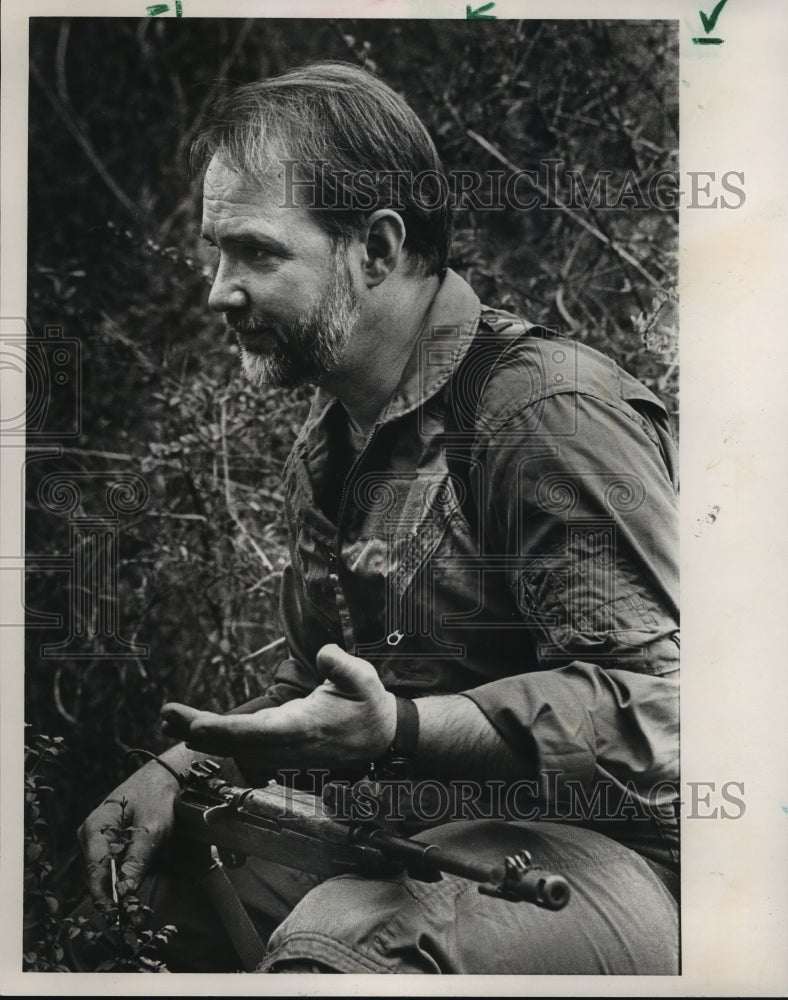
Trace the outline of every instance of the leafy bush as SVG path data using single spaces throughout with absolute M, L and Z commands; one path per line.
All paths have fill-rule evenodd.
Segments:
M 48 773 L 64 750 L 62 737 L 50 738 L 39 736 L 29 740 L 25 747 L 24 806 L 24 897 L 25 903 L 23 940 L 24 944 L 23 968 L 33 971 L 68 971 L 63 944 L 64 936 L 74 932 L 72 926 L 65 924 L 53 877 L 53 865 L 49 859 L 48 836 L 49 822 L 44 814 L 46 810 L 42 798 L 43 793 L 52 792 Z
M 58 878 L 49 859 L 47 807 L 42 799 L 42 793 L 54 791 L 53 786 L 46 783 L 67 750 L 63 737 L 48 737 L 40 734 L 29 736 L 25 749 L 25 819 L 24 848 L 25 852 L 24 933 L 23 970 L 40 972 L 71 972 L 73 957 L 67 949 L 73 944 L 94 949 L 98 946 L 106 957 L 96 963 L 95 971 L 113 971 L 168 972 L 166 965 L 159 956 L 158 948 L 167 944 L 177 929 L 169 924 L 154 931 L 149 927 L 151 910 L 132 892 L 115 892 L 114 905 L 91 921 L 86 915 L 65 915 L 59 895 Z M 107 856 L 119 860 L 137 831 L 130 823 L 125 811 L 126 802 L 121 799 L 118 825 L 102 830 L 107 840 Z M 60 785 L 67 771 L 60 767 L 58 776 Z

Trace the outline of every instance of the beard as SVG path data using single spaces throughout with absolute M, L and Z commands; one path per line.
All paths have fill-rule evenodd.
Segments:
M 341 258 L 338 246 L 332 253 L 332 271 L 330 284 L 319 304 L 310 312 L 297 317 L 285 327 L 279 324 L 274 327 L 253 314 L 242 317 L 228 317 L 228 323 L 240 345 L 242 366 L 247 379 L 258 388 L 293 388 L 306 384 L 317 384 L 326 376 L 336 371 L 341 362 L 346 345 L 357 322 L 359 313 L 358 297 L 353 289 L 348 268 Z M 244 345 L 244 336 L 254 339 L 263 337 L 267 342 L 263 351 Z

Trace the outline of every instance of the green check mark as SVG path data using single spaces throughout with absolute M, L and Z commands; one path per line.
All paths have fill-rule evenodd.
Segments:
M 699 15 L 701 19 L 704 29 L 707 34 L 714 30 L 719 16 L 727 2 L 727 0 L 721 0 L 714 8 L 708 17 L 703 11 L 699 11 Z

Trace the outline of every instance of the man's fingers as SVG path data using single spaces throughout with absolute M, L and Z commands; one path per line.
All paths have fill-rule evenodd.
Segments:
M 111 828 L 115 828 L 119 822 L 119 809 L 113 809 L 110 804 L 106 804 L 88 818 L 78 831 L 78 837 L 84 857 L 88 879 L 88 886 L 91 897 L 99 906 L 107 906 L 113 903 L 110 863 L 110 852 Z M 107 830 L 110 836 L 103 832 Z
M 112 897 L 109 861 L 105 843 L 103 856 L 89 861 L 86 853 L 86 864 L 88 888 L 92 900 L 99 906 L 108 906 L 113 902 Z
M 167 703 L 161 711 L 162 727 L 165 735 L 185 741 L 190 748 L 207 753 L 214 753 L 221 756 L 229 756 L 240 747 L 252 745 L 265 738 L 265 731 L 261 721 L 262 712 L 245 715 L 233 715 L 227 716 L 201 711 L 176 703 Z
M 254 746 L 265 740 L 267 728 L 262 717 L 272 715 L 269 709 L 246 715 L 219 715 L 215 713 L 199 711 L 190 707 L 176 703 L 168 703 L 161 710 L 162 727 L 166 735 L 184 740 L 190 748 L 207 753 L 214 753 L 221 756 L 229 756 L 239 749 Z
M 261 710 L 252 714 L 229 716 L 203 712 L 192 722 L 188 737 L 189 745 L 204 752 L 228 755 L 248 749 L 278 748 L 298 741 L 306 735 L 298 707 L 304 700 L 297 699 L 280 707 Z
M 364 698 L 370 693 L 370 686 L 381 683 L 373 666 L 365 660 L 348 653 L 335 644 L 323 645 L 317 655 L 317 665 L 326 678 L 336 686 L 341 693 L 351 698 Z
M 119 859 L 118 878 L 118 888 L 121 894 L 136 891 L 147 873 L 154 850 L 153 837 L 141 830 L 135 830 L 133 839 Z
M 203 713 L 191 707 L 177 703 L 166 703 L 162 709 L 160 715 L 163 730 L 165 734 L 176 739 L 184 740 L 188 738 L 191 726 L 195 719 Z

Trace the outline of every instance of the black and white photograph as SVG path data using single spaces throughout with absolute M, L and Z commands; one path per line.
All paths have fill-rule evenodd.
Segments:
M 788 812 L 788 793 L 776 774 L 768 806 L 750 775 L 781 690 L 772 664 L 747 687 L 768 640 L 755 602 L 750 662 L 731 656 L 751 597 L 736 588 L 729 560 L 752 487 L 760 489 L 750 406 L 714 364 L 737 366 L 728 329 L 716 339 L 699 318 L 718 284 L 733 320 L 750 290 L 724 257 L 766 196 L 753 190 L 752 149 L 718 155 L 697 141 L 711 74 L 735 45 L 735 4 L 649 16 L 541 17 L 488 4 L 447 15 L 391 16 L 383 9 L 290 16 L 191 16 L 187 0 L 104 15 L 28 11 L 24 252 L 18 247 L 2 307 L 2 369 L 23 386 L 23 406 L 6 405 L 0 427 L 6 471 L 2 573 L 6 713 L 4 725 L 4 877 L 17 879 L 2 968 L 20 994 L 36 988 L 171 992 L 166 982 L 119 974 L 176 974 L 198 994 L 222 991 L 223 974 L 296 975 L 296 980 L 232 978 L 238 992 L 321 995 L 346 989 L 425 994 L 509 993 L 672 995 L 781 994 L 785 958 L 757 956 L 750 980 L 712 971 L 741 924 L 765 946 L 783 923 L 768 898 L 785 879 L 784 850 L 770 825 Z M 738 326 L 739 353 L 779 378 L 767 334 L 759 349 L 754 326 Z M 17 220 L 4 165 L 4 229 Z M 765 893 L 759 915 L 749 916 L 747 895 Z M 446 986 L 423 986 L 422 975 L 450 975 Z M 9 836 L 9 772 L 17 814 Z M 703 256 L 716 279 L 702 286 Z M 690 636 L 681 655 L 680 617 Z

